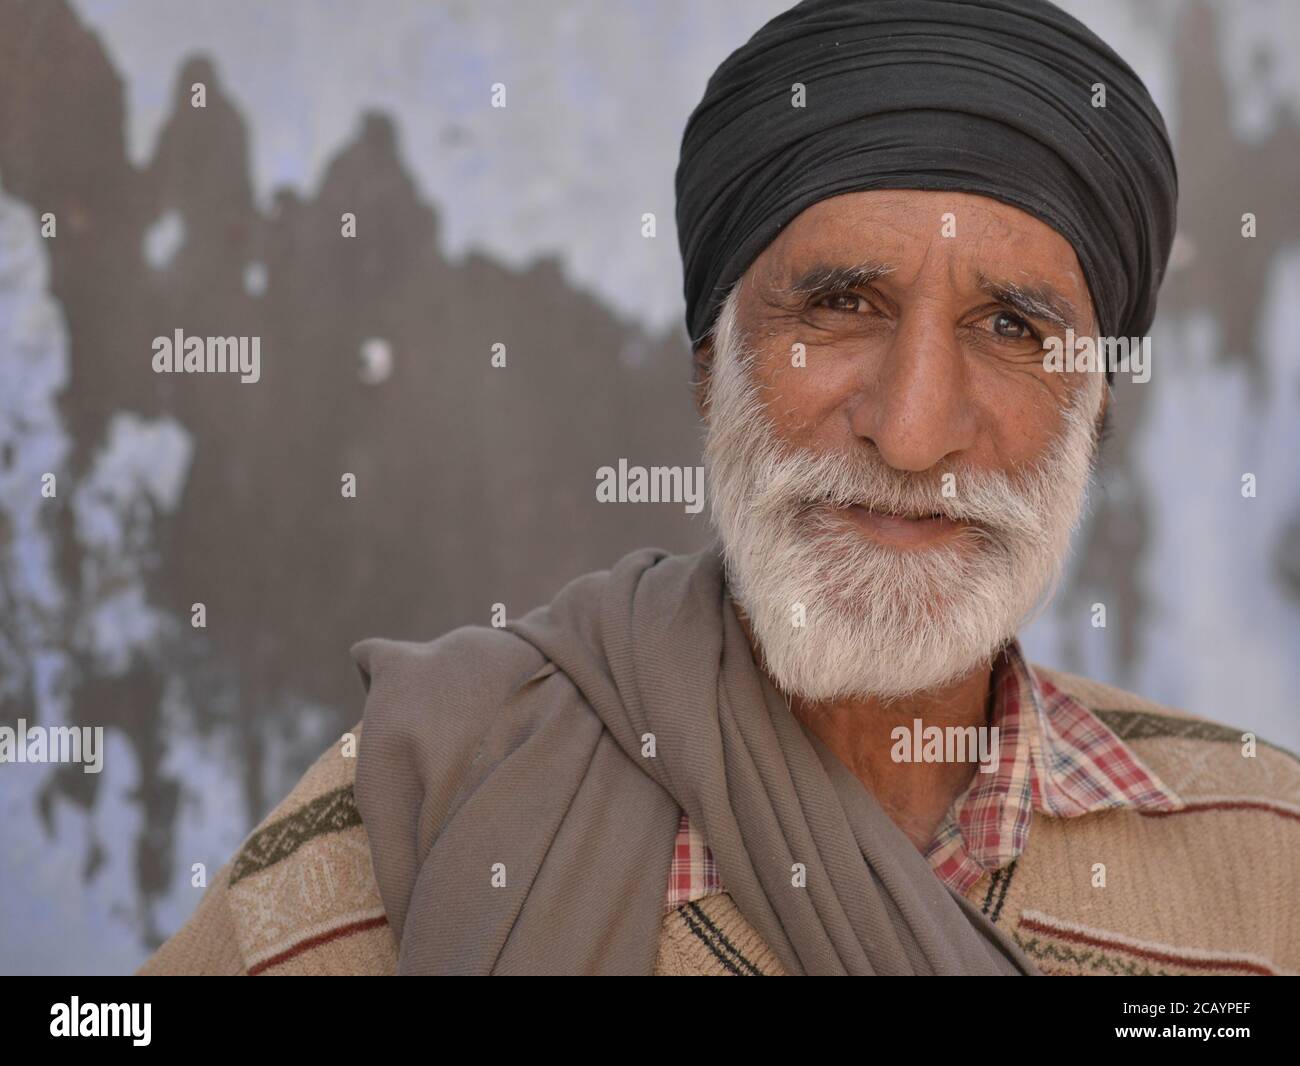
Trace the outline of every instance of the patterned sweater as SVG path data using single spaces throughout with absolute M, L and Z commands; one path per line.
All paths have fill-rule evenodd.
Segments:
M 1088 708 L 1184 801 L 1179 811 L 1115 809 L 1062 819 L 1036 813 L 1023 850 L 1010 865 L 984 873 L 965 893 L 1049 974 L 1120 975 L 1273 974 L 1300 972 L 1300 759 L 1261 740 L 1253 757 L 1243 756 L 1242 731 L 1162 707 L 1107 685 L 1034 666 L 1035 673 Z M 366 833 L 353 799 L 354 760 L 332 746 L 218 872 L 190 920 L 141 967 L 139 974 L 393 974 L 398 950 L 375 883 Z M 655 971 L 659 975 L 781 975 L 778 961 L 724 890 L 681 904 L 664 916 Z

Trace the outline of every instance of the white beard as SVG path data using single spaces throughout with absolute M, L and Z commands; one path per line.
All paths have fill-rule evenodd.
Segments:
M 1086 495 L 1096 448 L 1095 417 L 1104 380 L 1092 373 L 1065 412 L 1065 426 L 1040 462 L 1019 477 L 947 467 L 920 474 L 891 469 L 872 449 L 822 455 L 786 448 L 777 440 L 750 373 L 755 352 L 742 343 L 735 324 L 735 289 L 722 308 L 714 338 L 705 456 L 709 474 L 711 518 L 722 543 L 730 593 L 746 614 L 765 669 L 781 691 L 812 701 L 872 697 L 889 699 L 941 687 L 991 659 L 1055 590 Z M 936 513 L 973 523 L 939 547 L 898 551 L 873 541 L 834 509 L 852 504 L 890 513 Z M 955 473 L 957 498 L 941 496 L 941 475 Z

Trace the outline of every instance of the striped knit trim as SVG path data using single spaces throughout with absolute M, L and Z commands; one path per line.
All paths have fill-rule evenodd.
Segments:
M 261 871 L 287 858 L 308 842 L 324 834 L 341 831 L 361 824 L 361 818 L 355 802 L 353 787 L 349 784 L 321 795 L 255 833 L 246 843 L 235 859 L 229 881 L 232 886 L 244 878 Z
M 1092 713 L 1104 722 L 1121 740 L 1130 741 L 1165 738 L 1189 739 L 1240 744 L 1244 733 L 1251 732 L 1213 722 L 1191 718 L 1183 718 L 1141 711 L 1093 709 Z M 1257 737 L 1257 743 L 1283 754 L 1298 762 L 1300 757 L 1287 749 Z
M 1082 971 L 1133 976 L 1166 976 L 1181 973 L 1259 975 L 1276 975 L 1282 972 L 1269 960 L 1254 954 L 1193 948 L 1137 939 L 1113 932 L 1055 918 L 1039 911 L 1024 910 L 1013 937 L 1022 949 L 1035 961 L 1064 964 Z
M 1234 795 L 1230 796 L 1199 796 L 1194 800 L 1188 800 L 1182 810 L 1141 812 L 1147 817 L 1160 817 L 1217 811 L 1255 811 L 1269 813 L 1300 822 L 1300 807 L 1280 801 L 1272 797 L 1262 796 Z
M 736 976 L 770 976 L 755 962 L 747 957 L 742 951 L 697 902 L 691 902 L 678 907 L 676 914 L 684 926 L 692 935 L 729 974 Z
M 389 920 L 381 908 L 378 913 L 360 916 L 351 916 L 346 922 L 318 926 L 312 929 L 300 931 L 298 938 L 287 944 L 278 946 L 250 961 L 248 976 L 256 976 L 271 968 L 281 965 L 306 952 L 342 938 L 387 925 Z
M 996 923 L 1000 917 L 1018 861 L 1018 858 L 1005 868 L 992 871 L 989 885 L 982 908 L 982 913 L 990 917 L 991 922 Z

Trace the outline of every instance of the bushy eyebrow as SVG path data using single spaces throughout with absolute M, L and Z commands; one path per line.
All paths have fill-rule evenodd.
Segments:
M 1048 322 L 1061 329 L 1074 328 L 1078 313 L 1072 302 L 1047 283 L 1029 285 L 989 278 L 981 272 L 977 276 L 977 284 L 981 291 L 1025 317 Z M 817 263 L 801 272 L 788 285 L 775 287 L 772 291 L 774 296 L 814 300 L 844 290 L 867 287 L 896 268 L 873 259 L 853 264 Z
M 774 288 L 773 293 L 778 296 L 812 299 L 848 289 L 866 287 L 881 277 L 893 271 L 894 267 L 875 261 L 865 261 L 855 264 L 838 264 L 818 263 L 801 272 L 788 286 Z
M 1062 329 L 1073 328 L 1078 314 L 1073 304 L 1048 284 L 1026 285 L 991 279 L 980 273 L 977 277 L 978 287 L 994 299 L 1010 307 L 1024 317 L 1046 321 Z

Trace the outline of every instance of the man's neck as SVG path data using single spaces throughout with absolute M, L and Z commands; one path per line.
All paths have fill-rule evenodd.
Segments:
M 895 761 L 892 754 L 897 748 L 892 731 L 901 726 L 911 735 L 918 718 L 924 727 L 987 727 L 991 710 L 991 668 L 983 664 L 956 681 L 943 686 L 889 702 L 870 697 L 811 703 L 796 696 L 789 697 L 792 712 L 851 770 L 919 850 L 924 852 L 954 800 L 965 790 L 978 766 L 973 762 L 919 761 L 917 752 L 910 763 Z M 752 648 L 757 649 L 748 621 L 737 605 L 737 614 Z M 755 659 L 762 669 L 762 656 L 755 649 Z

